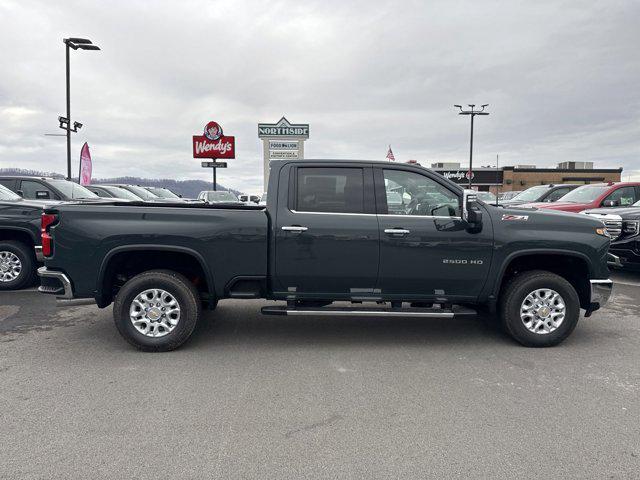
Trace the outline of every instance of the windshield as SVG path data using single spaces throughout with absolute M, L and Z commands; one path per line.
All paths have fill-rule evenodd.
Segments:
M 136 195 L 129 191 L 125 189 L 120 187 L 108 186 L 101 187 L 115 196 L 115 198 L 132 200 L 135 201 L 141 201 L 142 199 Z
M 577 203 L 590 203 L 596 199 L 610 188 L 608 185 L 585 185 L 575 189 L 563 196 L 561 200 L 562 202 Z
M 207 201 L 230 202 L 238 202 L 237 197 L 231 192 L 223 191 L 218 192 L 207 192 Z
M 12 201 L 16 201 L 21 200 L 21 197 L 10 190 L 6 187 L 2 185 L 0 185 L 0 200 Z
M 59 190 L 65 197 L 72 199 L 76 199 L 95 198 L 98 196 L 83 186 L 66 180 L 58 179 L 53 179 L 48 181 L 52 186 Z
M 512 199 L 515 200 L 527 202 L 532 202 L 536 201 L 550 188 L 545 185 L 541 185 L 539 186 L 535 186 L 527 189 L 514 196 Z
M 132 192 L 139 197 L 144 200 L 157 200 L 159 197 L 156 195 L 143 188 L 138 186 L 129 185 L 125 187 L 121 187 Z
M 180 197 L 169 190 L 164 188 L 154 187 L 150 187 L 147 189 L 157 196 L 161 198 L 170 198 L 174 199 L 176 198 L 180 198 Z

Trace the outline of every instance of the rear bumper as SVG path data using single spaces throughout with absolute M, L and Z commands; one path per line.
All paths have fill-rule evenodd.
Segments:
M 613 287 L 613 281 L 608 279 L 600 279 L 596 280 L 590 280 L 590 305 L 589 312 L 596 310 L 606 305 L 611 295 Z
M 36 259 L 39 262 L 44 262 L 44 256 L 42 252 L 42 246 L 36 246 L 34 247 Z
M 41 285 L 38 289 L 40 293 L 52 294 L 61 299 L 73 299 L 74 297 L 72 285 L 70 279 L 64 272 L 49 270 L 45 267 L 41 267 L 36 271 L 41 279 Z

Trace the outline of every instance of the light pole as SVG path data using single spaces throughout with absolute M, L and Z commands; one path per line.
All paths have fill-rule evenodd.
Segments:
M 91 40 L 80 38 L 66 38 L 62 40 L 66 47 L 66 117 L 59 116 L 60 128 L 66 130 L 67 150 L 67 180 L 71 180 L 71 132 L 75 132 L 83 126 L 80 122 L 74 122 L 71 126 L 70 97 L 70 48 L 75 50 L 79 49 L 84 50 L 100 50 L 99 46 L 92 44 Z
M 489 112 L 485 112 L 484 110 L 489 104 L 483 104 L 479 110 L 474 109 L 475 104 L 468 104 L 471 110 L 463 110 L 463 107 L 460 105 L 455 105 L 453 106 L 460 109 L 459 115 L 471 115 L 470 146 L 470 151 L 469 162 L 470 162 L 468 175 L 469 177 L 469 187 L 471 190 L 473 173 L 472 172 L 472 163 L 473 147 L 474 117 L 477 115 L 489 115 Z

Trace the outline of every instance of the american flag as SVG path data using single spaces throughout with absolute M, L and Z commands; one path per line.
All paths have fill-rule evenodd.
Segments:
M 389 146 L 388 151 L 386 157 L 389 161 L 395 161 L 395 158 L 390 145 Z

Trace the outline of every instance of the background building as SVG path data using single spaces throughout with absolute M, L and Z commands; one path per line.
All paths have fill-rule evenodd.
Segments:
M 562 162 L 555 168 L 538 168 L 533 165 L 527 165 L 507 166 L 499 168 L 483 167 L 473 169 L 473 186 L 482 191 L 489 191 L 493 193 L 516 190 L 523 190 L 536 185 L 547 184 L 560 184 L 565 183 L 582 184 L 608 182 L 620 182 L 623 168 L 608 169 L 601 169 L 593 168 L 593 162 Z M 432 169 L 453 181 L 460 184 L 468 184 L 468 168 L 461 168 L 459 164 L 445 163 L 433 163 Z

